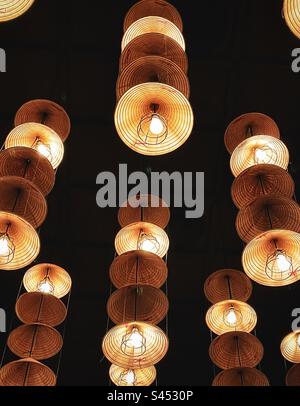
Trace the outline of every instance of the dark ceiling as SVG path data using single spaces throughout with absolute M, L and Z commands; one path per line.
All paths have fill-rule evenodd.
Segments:
M 196 122 L 192 136 L 182 148 L 168 156 L 149 158 L 139 156 L 122 144 L 114 129 L 115 85 L 117 79 L 123 17 L 134 1 L 119 0 L 102 2 L 91 0 L 85 3 L 56 0 L 39 0 L 27 14 L 17 20 L 0 25 L 0 46 L 7 51 L 7 73 L 0 75 L 0 131 L 2 143 L 12 127 L 14 114 L 25 101 L 37 98 L 48 98 L 60 103 L 67 109 L 72 121 L 72 133 L 66 144 L 65 158 L 58 172 L 56 186 L 49 198 L 49 215 L 41 231 L 42 250 L 38 262 L 51 262 L 65 267 L 73 278 L 73 289 L 58 385 L 108 385 L 108 364 L 101 361 L 101 340 L 106 331 L 106 304 L 110 288 L 108 270 L 114 256 L 114 238 L 119 228 L 116 209 L 99 209 L 96 205 L 96 175 L 103 170 L 117 172 L 119 163 L 129 163 L 130 171 L 150 168 L 160 171 L 204 171 L 206 179 L 205 216 L 197 220 L 185 220 L 183 210 L 172 210 L 172 219 L 168 231 L 171 241 L 169 256 L 169 292 L 170 302 L 169 325 L 170 347 L 168 355 L 158 366 L 158 383 L 162 385 L 210 385 L 213 378 L 213 369 L 208 356 L 210 337 L 204 318 L 209 305 L 203 294 L 203 285 L 207 276 L 215 270 L 226 267 L 241 268 L 240 261 L 243 245 L 237 236 L 234 225 L 237 212 L 230 198 L 230 187 L 233 180 L 229 167 L 229 156 L 224 146 L 223 135 L 227 124 L 238 115 L 252 111 L 263 112 L 273 117 L 281 129 L 283 140 L 291 151 L 292 173 L 299 187 L 300 158 L 298 152 L 300 141 L 299 102 L 300 76 L 291 71 L 291 53 L 300 43 L 289 31 L 281 16 L 282 0 L 180 1 L 172 1 L 182 15 L 190 67 L 191 96 Z M 256 286 L 250 302 L 256 310 L 259 318 L 257 334 L 265 346 L 265 354 L 261 367 L 274 385 L 284 385 L 285 367 L 279 348 L 281 340 L 291 329 L 291 311 L 300 306 L 300 284 L 278 290 Z M 0 307 L 7 309 L 10 320 L 14 313 L 14 303 L 23 272 L 0 272 Z M 7 337 L 3 333 L 0 337 L 1 350 Z

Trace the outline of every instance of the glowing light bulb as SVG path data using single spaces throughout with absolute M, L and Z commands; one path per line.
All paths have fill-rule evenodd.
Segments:
M 45 157 L 50 161 L 52 160 L 52 156 L 51 149 L 50 145 L 45 144 L 38 139 L 35 143 L 34 146 L 34 147 L 39 153 Z
M 232 326 L 236 326 L 237 324 L 238 319 L 234 309 L 235 308 L 231 308 L 226 316 L 226 320 L 228 324 Z
M 135 384 L 136 380 L 136 376 L 134 371 L 132 370 L 128 370 L 124 376 L 123 375 L 122 380 L 129 386 L 131 386 Z
M 278 253 L 276 259 L 277 265 L 280 271 L 283 273 L 287 272 L 290 268 L 291 267 L 291 263 L 287 260 L 286 256 L 282 253 Z
M 8 237 L 5 235 L 0 238 L 0 255 L 1 257 L 5 257 L 9 256 L 10 252 L 9 243 Z
M 255 160 L 258 164 L 265 163 L 267 158 L 267 152 L 265 150 L 258 148 L 257 150 L 256 148 L 255 155 Z
M 9 263 L 13 260 L 14 257 L 15 247 L 13 243 L 7 234 L 0 234 L 0 263 L 1 265 L 5 265 Z
M 150 126 L 150 130 L 152 134 L 156 135 L 160 135 L 164 130 L 164 124 L 160 118 L 156 115 L 153 115 L 151 121 Z
M 297 341 L 298 346 L 300 349 L 300 331 L 298 334 Z
M 143 343 L 143 337 L 139 331 L 137 330 L 139 329 L 134 329 L 131 334 L 129 338 L 130 345 L 134 348 L 137 349 L 141 347 Z
M 152 234 L 148 234 L 142 233 L 139 239 L 138 244 L 138 249 L 156 254 L 159 251 L 160 245 L 158 241 Z
M 42 280 L 38 285 L 37 287 L 37 291 L 44 294 L 53 294 L 54 292 L 54 285 L 48 276 Z
M 125 335 L 122 340 L 121 348 L 123 353 L 130 356 L 133 354 L 139 355 L 143 355 L 146 351 L 146 340 L 142 333 L 139 329 L 135 327 L 130 331 L 128 331 Z

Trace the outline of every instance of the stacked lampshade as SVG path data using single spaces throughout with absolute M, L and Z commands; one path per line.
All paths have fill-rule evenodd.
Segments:
M 300 210 L 298 205 L 293 199 L 295 186 L 293 180 L 287 171 L 289 160 L 289 153 L 285 145 L 280 140 L 280 132 L 275 122 L 268 116 L 258 113 L 251 113 L 238 117 L 228 127 L 225 134 L 225 144 L 231 156 L 231 166 L 232 172 L 236 178 L 232 187 L 232 198 L 239 211 L 236 222 L 236 228 L 239 236 L 247 245 L 243 253 L 242 260 L 245 272 L 254 281 L 262 285 L 273 287 L 287 286 L 300 280 L 300 267 Z
M 33 5 L 34 1 L 35 0 L 0 0 L 0 23 L 3 22 L 9 21 L 17 18 L 22 15 Z
M 71 279 L 68 273 L 63 269 L 55 265 L 49 264 L 39 264 L 28 270 L 25 274 L 23 281 L 26 292 L 19 296 L 15 307 L 17 316 L 22 324 L 11 332 L 8 338 L 7 345 L 11 352 L 20 359 L 11 362 L 2 367 L 0 371 L 0 386 L 56 386 L 56 373 L 42 362 L 52 358 L 59 354 L 63 345 L 63 338 L 57 328 L 64 323 L 67 315 L 67 306 L 61 299 L 65 297 L 70 293 L 71 287 Z
M 188 100 L 190 91 L 187 69 L 188 65 L 185 49 L 185 43 L 182 33 L 182 20 L 177 10 L 169 3 L 163 0 L 141 0 L 130 9 L 125 19 L 124 26 L 124 36 L 122 42 L 122 52 L 120 62 L 120 70 L 116 88 L 117 96 L 117 105 L 115 113 L 115 123 L 117 132 L 124 143 L 135 152 L 150 156 L 166 154 L 175 150 L 185 143 L 192 131 L 193 125 L 193 112 Z
M 138 196 L 135 205 L 131 199 L 124 206 L 120 208 L 118 218 L 122 228 L 115 241 L 117 255 L 110 268 L 110 277 L 112 284 L 118 289 L 113 292 L 108 301 L 107 310 L 110 319 L 116 326 L 106 333 L 102 343 L 102 349 L 105 356 L 111 363 L 110 374 L 110 380 L 117 386 L 149 386 L 156 380 L 156 370 L 155 365 L 161 361 L 167 353 L 169 344 L 167 335 L 158 325 L 164 320 L 168 312 L 169 306 L 168 298 L 160 288 L 165 284 L 168 274 L 167 265 L 163 258 L 168 253 L 169 241 L 164 229 L 169 224 L 170 212 L 161 200 L 152 196 Z
M 38 256 L 40 249 L 40 240 L 36 230 L 41 226 L 47 216 L 47 204 L 45 198 L 53 188 L 55 180 L 55 171 L 63 159 L 64 149 L 63 143 L 70 133 L 70 120 L 63 108 L 55 103 L 47 100 L 33 100 L 23 105 L 15 116 L 15 128 L 10 132 L 5 141 L 4 148 L 0 153 L 0 269 L 9 271 L 21 269 L 31 264 Z
M 289 28 L 295 36 L 299 38 L 300 40 L 300 0 L 284 0 L 283 10 L 283 14 L 286 22 Z
M 296 330 L 288 335 L 282 340 L 281 345 L 281 351 L 282 355 L 285 359 L 287 361 L 292 364 L 296 364 L 288 371 L 286 378 L 286 386 L 300 386 L 300 330 Z

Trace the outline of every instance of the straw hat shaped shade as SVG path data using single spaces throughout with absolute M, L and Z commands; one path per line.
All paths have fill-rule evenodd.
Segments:
M 102 345 L 103 352 L 106 358 L 113 364 L 126 369 L 132 369 L 147 368 L 156 364 L 162 360 L 168 351 L 169 342 L 167 337 L 161 329 L 155 326 L 149 324 L 138 322 L 134 322 L 132 323 L 124 324 L 114 327 L 104 338 Z M 137 329 L 139 333 L 143 335 L 143 347 L 135 349 L 133 346 L 129 346 L 127 340 L 125 339 Z M 124 344 L 128 344 L 126 349 Z
M 137 60 L 146 56 L 159 56 L 167 59 L 175 63 L 186 75 L 188 68 L 188 59 L 186 53 L 178 43 L 173 39 L 166 35 L 158 33 L 146 33 L 148 34 L 141 35 L 132 40 L 125 48 L 122 53 L 120 59 L 120 72 L 122 72 L 128 65 Z
M 33 123 L 27 123 L 19 126 L 13 129 L 8 136 L 5 142 L 5 149 L 15 147 L 27 147 L 35 149 L 36 142 L 39 142 L 47 148 L 47 158 L 55 170 L 60 164 L 63 158 L 64 154 L 64 147 L 62 142 L 59 136 L 51 128 L 41 124 Z
M 157 372 L 156 374 L 156 369 L 154 366 L 147 368 L 132 370 L 121 368 L 115 365 L 112 365 L 109 372 L 110 378 L 114 385 L 128 387 L 133 386 L 137 387 L 142 386 L 146 387 L 152 385 L 156 378 Z M 132 385 L 130 381 L 125 379 L 128 373 L 133 374 L 134 382 Z
M 115 112 L 115 123 L 117 131 L 120 137 L 125 144 L 134 151 L 144 155 L 153 156 L 161 155 L 169 153 L 177 149 L 185 143 L 192 132 L 194 120 L 193 113 L 190 103 L 181 92 L 167 85 L 159 83 L 145 83 L 132 88 L 120 99 Z M 140 137 L 138 131 L 139 126 L 143 117 L 152 113 L 151 108 L 152 105 L 159 105 L 157 113 L 164 119 L 167 124 L 167 133 L 165 138 L 162 142 L 156 143 L 146 143 L 144 138 Z
M 164 18 L 174 23 L 179 29 L 181 32 L 183 29 L 183 25 L 181 17 L 179 13 L 175 7 L 166 1 L 162 0 L 142 0 L 133 5 L 126 15 L 124 23 L 124 32 L 128 29 L 131 24 L 140 19 L 144 17 L 151 16 L 159 16 Z
M 251 296 L 252 292 L 252 284 L 249 278 L 242 272 L 236 270 L 230 269 L 223 269 L 211 274 L 205 282 L 204 291 L 206 298 L 213 304 L 227 300 L 231 299 L 238 300 L 243 302 L 247 302 Z
M 270 195 L 282 196 L 283 197 L 292 198 L 295 190 L 295 185 L 293 179 L 287 171 L 275 165 L 261 164 L 262 165 L 257 165 L 245 170 L 235 180 L 232 186 L 231 193 L 234 204 L 240 209 L 243 207 L 247 206 L 257 198 Z
M 294 365 L 288 372 L 286 378 L 286 385 L 289 386 L 300 386 L 300 364 L 296 364 L 298 365 Z
M 145 56 L 134 61 L 123 70 L 118 79 L 116 88 L 117 90 L 117 100 L 119 100 L 128 90 L 137 85 L 149 82 L 157 82 L 166 84 L 178 90 L 188 99 L 190 94 L 190 87 L 188 78 L 181 68 L 175 63 L 168 59 L 158 56 Z
M 55 327 L 63 323 L 65 319 L 67 314 L 67 310 L 63 302 L 59 299 L 54 296 L 49 294 L 45 294 L 37 292 L 23 294 L 18 300 L 16 304 L 16 313 L 20 321 L 25 324 L 31 324 L 38 323 L 45 324 L 52 327 Z
M 12 362 L 4 366 L 0 371 L 0 386 L 15 387 L 20 386 L 37 387 L 56 386 L 56 377 L 54 373 L 51 369 L 37 361 L 31 358 L 26 358 L 28 359 L 24 359 Z
M 300 362 L 300 329 L 299 331 L 293 332 L 284 338 L 281 344 L 281 352 L 284 358 L 290 362 L 292 363 L 299 364 Z
M 14 246 L 14 254 L 13 258 L 9 263 L 0 265 L 0 269 L 9 271 L 21 269 L 32 263 L 37 257 L 40 251 L 40 242 L 38 234 L 30 224 L 17 215 L 5 212 L 0 212 L 0 233 L 3 234 L 7 233 Z
M 252 136 L 265 135 L 280 139 L 280 131 L 276 123 L 268 116 L 264 114 L 260 113 L 248 113 L 243 115 L 242 115 L 232 121 L 229 125 L 226 130 L 224 139 L 226 148 L 231 155 L 236 148 L 236 147 L 248 138 Z
M 23 218 L 35 228 L 37 228 L 45 221 L 47 214 L 47 203 L 43 195 L 36 186 L 28 180 L 18 177 L 8 176 L 6 177 L 0 177 L 0 211 L 12 212 L 17 215 Z
M 300 235 L 291 231 L 281 230 L 273 230 L 260 235 L 247 245 L 243 253 L 242 260 L 244 271 L 250 278 L 259 284 L 272 287 L 278 287 L 290 285 L 300 280 Z M 283 250 L 292 260 L 292 265 L 293 271 L 289 277 L 276 279 L 269 277 L 266 271 L 267 263 L 269 256 L 274 254 L 275 250 L 276 250 L 274 240 L 279 250 Z
M 256 369 L 252 368 L 236 368 L 232 369 L 223 371 L 217 375 L 213 382 L 212 386 L 245 386 L 251 387 L 252 386 L 256 387 L 265 386 L 270 386 L 268 379 L 262 372 Z
M 48 276 L 54 286 L 54 290 L 53 295 L 58 298 L 62 298 L 70 292 L 72 284 L 72 281 L 69 274 L 62 268 L 58 266 L 51 264 L 39 264 L 29 269 L 25 274 L 23 279 L 23 283 L 25 288 L 27 292 L 36 292 L 38 288 L 39 283 L 41 282 Z
M 257 316 L 255 311 L 252 307 L 245 303 L 233 300 L 228 300 L 216 304 L 209 309 L 206 316 L 206 322 L 210 330 L 217 335 L 221 335 L 229 332 L 236 331 L 249 333 L 255 329 L 257 322 Z M 232 313 L 235 318 L 231 321 L 230 316 Z
M 242 332 L 230 332 L 216 338 L 212 343 L 209 349 L 209 354 L 212 362 L 220 368 L 225 370 L 240 367 L 255 368 L 261 361 L 263 357 L 264 351 L 262 344 L 256 337 L 250 334 Z
M 4 150 L 0 152 L 0 177 L 11 176 L 21 177 L 31 182 L 41 191 L 44 196 L 48 195 L 54 186 L 55 180 L 55 172 L 49 160 L 34 149 L 26 147 L 15 147 Z
M 159 33 L 168 36 L 176 41 L 181 47 L 185 52 L 185 41 L 181 31 L 177 28 L 175 24 L 164 18 L 155 16 L 149 16 L 142 18 L 132 24 L 126 31 L 123 37 L 121 48 L 123 52 L 125 48 L 134 38 L 149 33 Z
M 59 353 L 63 345 L 62 337 L 58 331 L 49 326 L 41 324 L 31 324 L 29 325 L 23 325 L 12 331 L 8 338 L 7 344 L 12 353 L 21 358 L 31 357 L 37 360 L 45 360 L 53 357 Z
M 161 228 L 165 229 L 168 224 L 170 220 L 170 210 L 164 201 L 158 197 L 153 195 L 144 195 L 137 197 L 128 200 L 119 210 L 118 215 L 118 220 L 121 227 L 125 227 L 131 224 L 136 222 L 143 221 L 154 224 Z
M 234 151 L 231 157 L 230 164 L 232 172 L 235 177 L 239 176 L 245 170 L 258 164 L 270 164 L 278 166 L 284 169 L 288 169 L 289 159 L 289 153 L 287 147 L 278 139 L 268 136 L 259 135 L 247 139 L 238 146 Z
M 284 17 L 289 28 L 296 37 L 300 38 L 300 0 L 284 0 L 284 4 L 283 9 L 284 13 Z
M 135 285 L 133 286 L 129 286 L 116 291 L 111 295 L 107 305 L 107 311 L 110 318 L 115 324 L 119 324 L 136 321 L 146 322 L 147 323 L 157 325 L 166 317 L 169 307 L 169 303 L 165 294 L 160 290 L 151 286 Z
M 63 142 L 67 139 L 70 133 L 71 125 L 69 117 L 65 110 L 59 105 L 50 100 L 36 99 L 38 100 L 33 100 L 26 103 L 20 108 L 16 114 L 15 119 L 15 127 L 28 122 L 44 124 L 49 127 L 53 130 L 59 135 Z
M 15 19 L 22 15 L 23 14 L 31 7 L 34 2 L 34 0 L 0 0 L 0 23 L 3 22 Z
M 115 240 L 115 244 L 116 252 L 121 255 L 127 252 L 132 251 L 137 249 L 145 251 L 154 253 L 162 258 L 167 254 L 169 247 L 169 240 L 167 235 L 164 230 L 150 223 L 143 222 L 139 222 L 128 226 L 122 229 L 118 234 Z
M 236 229 L 239 236 L 243 241 L 247 243 L 249 242 L 259 235 L 271 229 L 281 229 L 293 231 L 299 233 L 300 231 L 300 209 L 297 203 L 293 200 L 284 197 L 269 196 L 263 197 L 257 199 L 247 207 L 242 208 L 238 214 L 236 221 Z
M 166 263 L 158 256 L 149 252 L 136 250 L 124 254 L 116 258 L 113 262 L 110 268 L 110 278 L 115 287 L 119 289 L 136 283 L 144 285 L 147 285 L 159 288 L 166 282 L 168 271 Z

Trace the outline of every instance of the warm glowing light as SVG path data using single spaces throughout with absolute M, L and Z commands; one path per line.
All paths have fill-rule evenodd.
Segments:
M 226 320 L 229 325 L 234 327 L 235 326 L 237 325 L 238 319 L 235 311 L 234 308 L 231 308 L 226 316 Z
M 274 280 L 284 280 L 288 279 L 294 275 L 292 258 L 286 254 L 286 252 L 280 249 L 276 249 L 276 251 L 271 255 L 268 258 L 266 269 L 266 272 L 269 277 Z
M 5 265 L 9 263 L 13 260 L 14 256 L 15 247 L 11 240 L 7 234 L 3 234 L 1 235 L 0 236 L 0 263 L 1 265 Z
M 37 140 L 34 145 L 34 147 L 39 153 L 45 157 L 51 162 L 52 160 L 52 156 L 51 149 L 50 145 L 45 144 L 43 143 L 39 140 Z
M 286 255 L 285 255 L 282 253 L 278 253 L 276 259 L 277 265 L 280 271 L 283 273 L 287 272 L 290 268 L 291 267 L 291 263 L 287 260 Z
M 0 240 L 0 256 L 8 256 L 9 254 L 9 242 L 7 236 L 2 236 Z
M 138 249 L 156 254 L 159 251 L 160 245 L 158 241 L 153 235 L 149 234 L 142 233 L 139 239 L 138 244 Z
M 161 119 L 160 119 L 158 115 L 154 114 L 152 117 L 150 125 L 150 130 L 152 134 L 156 135 L 160 135 L 164 130 L 165 129 L 164 124 Z
M 142 333 L 139 329 L 135 327 L 123 337 L 122 344 L 122 352 L 127 355 L 137 354 L 138 352 L 141 356 L 142 355 L 146 352 L 146 342 L 145 338 Z
M 256 148 L 255 155 L 255 161 L 260 164 L 262 164 L 266 162 L 267 156 L 267 152 L 265 150 L 258 148 L 257 150 Z
M 299 349 L 300 347 L 300 333 L 299 331 L 297 338 L 297 342 Z
M 127 371 L 121 374 L 120 377 L 119 382 L 127 385 L 128 386 L 133 386 L 136 382 L 136 375 L 134 371 L 132 370 L 127 370 Z
M 48 276 L 47 276 L 39 283 L 37 287 L 37 291 L 44 294 L 54 294 L 54 285 Z

